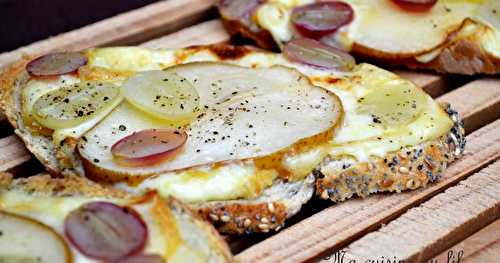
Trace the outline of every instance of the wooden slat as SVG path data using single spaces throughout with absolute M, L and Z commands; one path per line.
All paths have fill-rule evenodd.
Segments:
M 194 45 L 202 45 L 218 43 L 224 42 L 229 40 L 229 37 L 227 33 L 223 28 L 221 21 L 219 19 L 215 19 L 210 21 L 204 22 L 195 26 L 190 27 L 169 35 L 143 43 L 141 46 L 152 48 L 181 48 Z
M 469 117 L 465 123 L 465 130 L 468 132 L 472 131 L 482 126 L 486 122 L 490 122 L 499 118 L 500 112 L 500 79 L 488 78 L 483 78 L 469 83 L 440 97 L 438 101 L 443 101 L 450 102 L 457 110 L 461 114 Z M 474 101 L 474 104 L 469 102 Z
M 0 172 L 8 171 L 30 160 L 31 159 L 31 155 L 17 136 L 11 134 L 10 136 L 0 139 Z
M 471 263 L 480 262 L 497 262 L 500 258 L 500 219 L 499 219 L 452 247 L 444 251 L 439 255 L 433 259 L 433 262 L 448 262 L 447 259 L 455 257 L 457 263 L 459 258 L 461 262 L 467 262 Z
M 444 250 L 487 225 L 500 217 L 500 161 L 498 161 L 461 182 L 456 186 L 450 188 L 417 207 L 410 210 L 377 231 L 373 232 L 354 242 L 346 248 L 342 249 L 345 254 L 345 263 L 354 260 L 358 262 L 366 262 L 372 260 L 385 258 L 401 260 L 405 262 L 425 262 Z
M 28 53 L 33 55 L 47 53 L 56 50 L 79 50 L 91 47 L 107 45 L 117 45 L 136 44 L 160 35 L 172 32 L 200 21 L 206 18 L 216 0 L 166 0 L 151 4 L 144 7 L 121 14 L 95 23 L 45 40 L 39 41 L 29 45 L 7 53 L 0 54 L 0 68 L 1 68 L 19 59 L 22 53 Z
M 455 184 L 494 160 L 500 157 L 500 119 L 493 123 L 478 130 L 467 137 L 468 142 L 464 156 L 449 167 L 445 172 L 440 182 L 426 188 L 416 191 L 390 195 L 376 195 L 369 198 L 351 200 L 335 205 L 324 210 L 245 250 L 236 257 L 243 262 L 279 262 L 283 261 L 294 262 L 300 262 L 311 259 L 328 250 L 333 251 L 338 250 L 368 232 L 376 229 L 380 224 L 385 223 L 403 213 L 408 209 L 417 205 L 447 188 Z

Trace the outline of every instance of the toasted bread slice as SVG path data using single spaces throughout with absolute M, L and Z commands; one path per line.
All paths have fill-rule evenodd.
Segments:
M 320 166 L 313 171 L 316 177 L 316 194 L 323 199 L 329 199 L 335 202 L 343 201 L 354 196 L 366 197 L 371 194 L 383 192 L 398 192 L 425 187 L 429 182 L 437 182 L 449 163 L 462 156 L 465 145 L 465 135 L 463 124 L 456 111 L 451 108 L 449 104 L 441 105 L 455 123 L 449 133 L 438 138 L 412 146 L 403 147 L 397 151 L 391 152 L 382 157 L 373 156 L 364 162 L 353 162 L 351 158 L 339 157 L 327 157 Z
M 354 20 L 341 28 L 335 33 L 325 36 L 320 40 L 324 43 L 342 47 L 358 57 L 386 65 L 400 65 L 415 69 L 430 69 L 439 72 L 471 75 L 480 73 L 495 74 L 499 72 L 500 58 L 500 31 L 499 2 L 494 0 L 482 1 L 454 1 L 440 0 L 430 10 L 422 12 L 410 12 L 399 7 L 391 1 L 382 0 L 370 1 L 345 0 L 354 10 Z M 228 9 L 232 2 L 240 2 L 234 5 L 244 6 L 243 2 L 236 0 L 222 0 L 219 6 L 224 24 L 231 35 L 239 35 L 254 40 L 258 46 L 268 49 L 274 49 L 294 38 L 302 37 L 295 30 L 290 18 L 293 8 L 308 4 L 312 1 L 250 1 L 257 6 L 248 4 L 246 15 L 234 15 L 235 9 Z
M 93 180 L 110 183 L 129 192 L 140 193 L 156 190 L 163 196 L 172 195 L 188 203 L 206 218 L 214 222 L 221 231 L 233 233 L 264 232 L 282 227 L 284 220 L 297 212 L 303 203 L 308 201 L 314 191 L 314 174 L 318 177 L 315 190 L 321 197 L 339 201 L 356 194 L 364 196 L 367 188 L 374 193 L 376 188 L 365 181 L 386 185 L 377 191 L 390 190 L 399 191 L 423 186 L 425 178 L 419 178 L 419 183 L 409 183 L 409 178 L 403 176 L 394 184 L 389 183 L 395 178 L 378 178 L 389 169 L 383 165 L 370 165 L 372 173 L 365 175 L 357 188 L 350 186 L 341 194 L 334 196 L 335 189 L 340 188 L 336 180 L 351 186 L 352 177 L 337 179 L 342 172 L 349 171 L 348 164 L 352 168 L 375 164 L 386 159 L 391 161 L 396 153 L 403 156 L 407 149 L 427 147 L 426 155 L 438 159 L 431 170 L 433 179 L 441 173 L 446 164 L 462 153 L 463 145 L 463 131 L 460 120 L 447 108 L 443 109 L 426 94 L 410 82 L 382 69 L 366 64 L 357 65 L 352 72 L 326 71 L 290 62 L 280 54 L 259 51 L 251 48 L 217 45 L 211 46 L 194 47 L 178 50 L 152 50 L 133 48 L 110 48 L 90 50 L 90 67 L 98 67 L 100 71 L 119 70 L 125 71 L 138 68 L 156 69 L 191 61 L 221 61 L 246 67 L 263 68 L 279 65 L 294 68 L 309 78 L 314 85 L 335 93 L 340 97 L 344 111 L 343 117 L 330 142 L 302 155 L 291 154 L 280 163 L 290 171 L 297 172 L 302 176 L 284 178 L 280 177 L 269 180 L 265 176 L 241 180 L 236 170 L 219 174 L 239 182 L 237 191 L 230 187 L 202 168 L 193 167 L 185 173 L 152 174 L 142 180 L 126 183 L 127 180 L 110 180 L 97 170 L 88 169 L 99 167 L 91 162 L 84 168 L 81 164 L 82 158 L 74 152 L 66 151 L 53 143 L 51 136 L 34 132 L 25 125 L 22 116 L 21 94 L 26 78 L 22 64 L 4 77 L 18 79 L 5 87 L 4 108 L 7 116 L 27 145 L 55 175 L 66 174 L 94 175 Z M 397 171 L 413 170 L 412 166 L 419 166 L 423 161 L 419 150 L 419 159 L 408 158 Z M 77 145 L 81 138 L 76 138 L 63 145 Z M 454 137 L 454 148 L 445 140 Z M 236 167 L 246 169 L 243 162 Z M 141 61 L 141 65 L 135 65 L 135 61 Z M 250 194 L 241 194 L 250 189 Z
M 70 243 L 64 236 L 64 221 L 69 212 L 89 202 L 101 201 L 128 206 L 136 210 L 146 223 L 149 233 L 147 244 L 144 250 L 144 254 L 155 254 L 161 256 L 165 262 L 186 262 L 187 260 L 199 262 L 231 262 L 232 257 L 227 245 L 211 225 L 203 221 L 182 203 L 172 198 L 163 199 L 153 192 L 149 193 L 144 196 L 133 196 L 128 193 L 118 190 L 101 186 L 77 175 L 60 179 L 52 178 L 48 175 L 38 175 L 26 178 L 14 179 L 8 174 L 0 174 L 0 213 L 5 212 L 43 224 L 59 235 L 70 251 L 68 258 L 73 258 L 73 262 L 92 262 Z M 33 256 L 48 257 L 50 252 L 39 252 L 43 255 L 28 250 L 24 251 L 20 250 L 20 254 L 13 253 L 10 257 L 20 256 L 27 257 Z M 20 237 L 10 241 L 26 245 L 30 236 L 28 231 L 25 242 Z M 14 229 L 2 229 L 4 233 Z M 9 256 L 4 253 L 0 257 Z M 13 250 L 21 249 L 14 246 Z
M 282 228 L 285 220 L 300 210 L 301 205 L 309 200 L 313 193 L 314 186 L 313 177 L 309 176 L 290 182 L 278 178 L 267 187 L 259 190 L 261 183 L 256 181 L 256 190 L 262 192 L 250 198 L 230 201 L 190 202 L 193 207 L 200 211 L 203 217 L 213 220 L 216 216 L 220 218 L 218 225 L 220 229 L 226 232 L 268 232 L 269 230 Z M 49 172 L 55 176 L 78 174 L 79 175 L 86 175 L 99 182 L 121 182 L 127 177 L 122 177 L 112 181 L 105 179 L 108 174 L 97 171 L 93 172 L 91 164 L 87 164 L 86 172 L 82 163 L 86 161 L 73 152 L 67 153 L 64 148 L 54 144 L 52 137 L 46 134 L 38 133 L 31 127 L 27 127 L 24 121 L 22 111 L 22 90 L 28 78 L 24 68 L 29 59 L 27 58 L 11 68 L 9 72 L 2 76 L 5 82 L 11 84 L 6 86 L 3 102 L 5 113 L 9 116 L 9 120 L 16 129 L 16 134 L 20 136 L 26 145 L 45 166 Z M 231 59 L 254 51 L 246 48 L 242 49 L 222 48 L 217 45 L 206 50 L 218 52 L 220 60 Z M 187 49 L 177 56 L 182 57 L 188 60 L 193 58 L 189 55 L 196 49 Z M 253 219 L 262 217 L 264 223 L 266 215 L 269 221 L 267 225 L 258 220 Z M 77 146 L 70 141 L 65 141 L 64 146 Z M 226 218 L 227 212 L 231 212 L 231 223 Z M 255 184 L 250 181 L 241 186 L 246 188 L 245 184 Z M 250 219 L 252 223 L 247 223 Z M 130 50 L 126 49 L 125 53 Z

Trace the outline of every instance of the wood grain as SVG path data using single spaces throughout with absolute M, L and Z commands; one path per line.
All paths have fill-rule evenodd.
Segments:
M 449 167 L 444 174 L 441 181 L 429 187 L 416 191 L 397 194 L 379 195 L 371 196 L 370 198 L 350 200 L 330 207 L 249 248 L 240 253 L 237 257 L 241 262 L 301 262 L 312 259 L 326 252 L 336 251 L 370 231 L 376 230 L 381 224 L 386 223 L 400 215 L 409 209 L 421 203 L 470 175 L 500 157 L 500 119 L 468 135 L 465 155 Z
M 204 45 L 225 42 L 229 40 L 229 36 L 225 30 L 223 30 L 221 21 L 218 19 L 207 21 L 191 27 L 184 29 L 172 34 L 143 43 L 140 45 L 149 48 L 181 48 L 194 45 Z
M 30 160 L 31 159 L 31 155 L 25 147 L 21 140 L 14 135 L 10 135 L 10 136 L 0 139 L 0 172 L 8 171 Z
M 480 262 L 497 262 L 500 258 L 500 218 L 494 222 L 452 247 L 447 249 L 432 260 L 435 262 L 447 262 L 448 258 L 453 258 L 454 255 L 456 260 L 460 257 L 461 262 L 467 262 L 471 263 Z
M 500 218 L 500 160 L 462 181 L 456 186 L 450 188 L 417 207 L 413 208 L 377 231 L 368 234 L 342 250 L 345 254 L 345 263 L 354 260 L 358 262 L 366 262 L 370 260 L 388 258 L 392 260 L 404 260 L 404 262 L 425 262 L 444 250 L 499 218 Z M 458 258 L 458 253 L 451 258 L 457 262 Z
M 474 81 L 467 84 L 440 97 L 438 100 L 444 102 L 450 102 L 457 110 L 461 114 L 468 117 L 465 123 L 465 128 L 466 132 L 470 132 L 482 126 L 486 122 L 490 122 L 499 118 L 500 116 L 500 79 L 490 78 L 486 78 Z
M 20 58 L 21 54 L 26 53 L 33 55 L 37 55 L 59 50 L 79 50 L 91 47 L 107 45 L 121 45 L 136 44 L 152 38 L 172 32 L 206 19 L 216 0 L 169 0 L 167 1 L 162 1 L 103 20 L 76 30 L 61 34 L 20 48 L 13 51 L 0 54 L 0 68 L 4 67 Z

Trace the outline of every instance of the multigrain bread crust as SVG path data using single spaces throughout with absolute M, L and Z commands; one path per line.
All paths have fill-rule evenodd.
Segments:
M 396 54 L 386 53 L 354 43 L 350 52 L 355 56 L 364 60 L 386 65 L 402 66 L 411 69 L 416 69 L 433 70 L 437 72 L 469 75 L 480 74 L 495 74 L 500 73 L 500 58 L 492 56 L 483 49 L 480 42 L 481 36 L 486 30 L 485 26 L 478 23 L 470 19 L 465 19 L 458 28 L 448 33 L 445 41 L 438 46 L 431 50 L 426 51 L 428 54 L 441 48 L 440 54 L 430 61 L 425 63 L 420 62 L 414 57 L 422 54 Z M 230 35 L 234 37 L 240 36 L 254 41 L 256 45 L 265 49 L 272 50 L 277 50 L 279 46 L 274 39 L 269 31 L 257 25 L 248 26 L 237 20 L 227 18 L 222 15 L 223 24 Z M 459 35 L 459 32 L 467 26 L 473 24 L 477 26 L 475 31 L 466 35 Z
M 345 159 L 338 159 L 326 158 L 320 166 L 316 168 L 313 172 L 317 178 L 316 183 L 316 194 L 323 199 L 329 199 L 335 202 L 343 201 L 355 195 L 365 197 L 371 194 L 381 192 L 398 192 L 425 187 L 428 183 L 437 181 L 449 164 L 463 154 L 465 146 L 465 135 L 463 124 L 456 111 L 451 108 L 449 104 L 441 104 L 454 123 L 449 133 L 435 140 L 427 141 L 417 145 L 403 148 L 395 152 L 391 152 L 383 157 L 372 157 L 366 162 L 352 163 Z
M 134 196 L 127 192 L 118 189 L 102 186 L 80 176 L 68 176 L 64 178 L 54 178 L 47 174 L 42 174 L 24 178 L 14 179 L 12 175 L 8 173 L 0 173 L 0 189 L 8 191 L 14 190 L 36 195 L 41 196 L 48 196 L 70 198 L 75 196 L 96 197 L 124 199 L 129 199 L 133 200 Z M 204 232 L 211 236 L 212 248 L 216 248 L 211 251 L 216 258 L 220 259 L 224 259 L 224 262 L 232 262 L 232 256 L 227 244 L 214 228 L 209 224 L 203 221 L 203 219 L 183 203 L 172 197 L 164 198 L 164 199 L 169 208 L 182 215 L 183 220 L 188 220 L 200 231 Z M 192 231 L 192 228 L 186 228 L 185 231 Z M 179 226 L 181 231 L 183 229 Z
M 465 143 L 463 125 L 456 112 L 447 105 L 442 105 L 454 122 L 454 126 L 449 133 L 438 138 L 415 146 L 405 148 L 398 151 L 389 153 L 383 157 L 371 157 L 368 162 L 353 162 L 349 160 L 327 158 L 307 177 L 303 180 L 292 182 L 287 182 L 281 179 L 274 182 L 273 186 L 263 190 L 262 194 L 254 199 L 223 201 L 217 201 L 189 204 L 204 218 L 212 222 L 220 231 L 228 233 L 241 233 L 266 232 L 282 228 L 285 220 L 299 211 L 302 205 L 310 199 L 316 188 L 316 194 L 321 198 L 341 201 L 355 195 L 366 196 L 371 193 L 387 191 L 401 191 L 421 187 L 438 179 L 446 165 L 462 154 Z M 26 58 L 9 69 L 2 76 L 2 107 L 11 124 L 16 128 L 16 134 L 21 137 L 26 145 L 54 176 L 78 174 L 84 174 L 82 166 L 71 169 L 60 168 L 57 157 L 61 156 L 53 145 L 50 137 L 33 134 L 26 129 L 21 114 L 20 92 L 27 77 L 24 67 L 30 58 Z M 222 57 L 232 58 L 242 56 L 250 50 L 243 47 L 239 48 L 218 46 L 214 46 L 210 49 Z M 78 156 L 71 157 L 79 160 Z

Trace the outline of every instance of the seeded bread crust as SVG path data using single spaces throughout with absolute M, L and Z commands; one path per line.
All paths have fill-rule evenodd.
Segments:
M 439 55 L 430 61 L 426 63 L 419 62 L 415 57 L 407 54 L 398 54 L 386 53 L 360 45 L 353 44 L 351 52 L 354 56 L 382 65 L 388 65 L 401 66 L 412 69 L 416 69 L 433 70 L 437 72 L 468 75 L 481 74 L 495 74 L 500 73 L 500 59 L 489 54 L 482 48 L 480 43 L 481 35 L 486 33 L 486 27 L 480 24 L 475 32 L 462 37 L 455 36 L 461 29 L 467 25 L 473 24 L 477 25 L 479 24 L 469 19 L 465 19 L 461 26 L 459 26 L 457 30 L 450 32 L 445 42 L 438 47 L 442 49 Z M 259 47 L 270 50 L 276 50 L 279 46 L 274 39 L 269 31 L 254 24 L 250 27 L 236 20 L 229 20 L 222 16 L 224 26 L 231 36 L 240 36 L 254 41 Z
M 323 199 L 329 199 L 335 202 L 343 201 L 355 195 L 365 197 L 373 193 L 386 192 L 398 192 L 425 187 L 428 183 L 437 181 L 449 163 L 460 157 L 463 153 L 465 145 L 465 137 L 463 123 L 460 119 L 457 112 L 451 108 L 449 104 L 443 104 L 442 106 L 453 121 L 454 125 L 449 133 L 435 140 L 427 141 L 415 146 L 402 148 L 398 151 L 390 153 L 382 158 L 378 157 L 371 157 L 369 161 L 365 162 L 353 163 L 346 159 L 336 159 L 328 158 L 312 173 L 317 177 L 316 184 L 316 195 Z
M 276 181 L 271 187 L 264 190 L 262 194 L 258 198 L 250 200 L 217 201 L 191 205 L 192 208 L 197 210 L 205 219 L 212 222 L 221 232 L 230 233 L 247 234 L 255 232 L 262 232 L 266 233 L 272 230 L 279 231 L 284 225 L 286 219 L 294 215 L 300 210 L 302 205 L 309 201 L 313 194 L 315 177 L 311 174 L 303 180 L 295 182 Z

